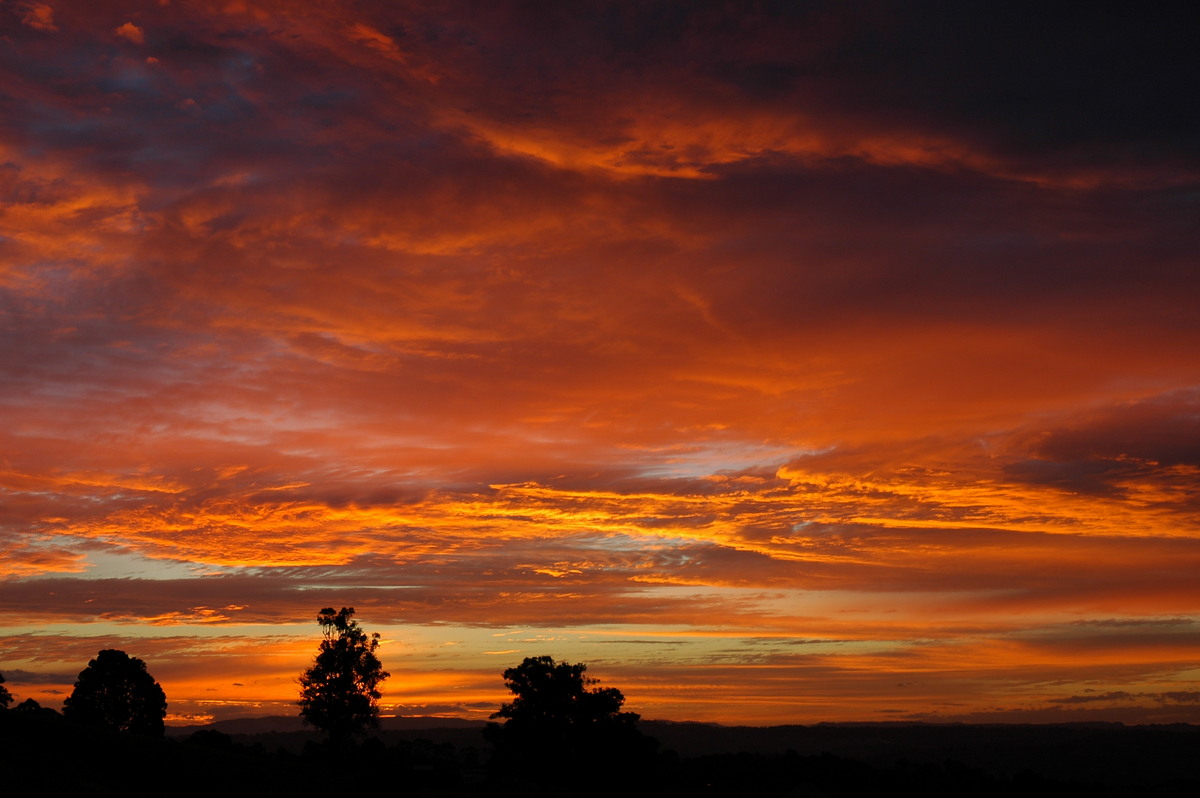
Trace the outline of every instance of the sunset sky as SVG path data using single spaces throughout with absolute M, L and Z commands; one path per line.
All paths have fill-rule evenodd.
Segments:
M 1044 4 L 932 2 L 368 2 L 364 0 L 8 0 L 0 5 L 0 668 L 13 695 L 58 707 L 85 663 L 104 647 L 142 658 L 168 695 L 170 723 L 297 712 L 298 676 L 317 650 L 319 608 L 353 606 L 364 629 L 383 634 L 384 713 L 486 718 L 507 697 L 499 672 L 537 654 L 581 663 L 645 717 L 755 724 L 859 720 L 1200 722 L 1200 107 L 1193 27 L 1151 4 Z

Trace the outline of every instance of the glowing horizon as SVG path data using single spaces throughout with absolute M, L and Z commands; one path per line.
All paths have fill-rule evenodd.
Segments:
M 1096 10 L 1089 20 L 1046 18 L 1032 30 L 1017 11 L 935 3 L 770 7 L 739 13 L 701 3 L 470 4 L 151 0 L 118 7 L 80 0 L 20 0 L 0 11 L 0 565 L 0 669 L 14 695 L 57 707 L 95 652 L 116 647 L 142 659 L 167 693 L 171 722 L 295 712 L 296 678 L 316 651 L 318 609 L 353 605 L 364 628 L 384 634 L 384 713 L 485 717 L 507 699 L 499 673 L 529 655 L 583 662 L 643 717 L 759 724 L 848 720 L 1200 722 L 1200 295 L 1196 116 L 1163 75 L 1195 74 L 1186 27 L 1159 11 Z

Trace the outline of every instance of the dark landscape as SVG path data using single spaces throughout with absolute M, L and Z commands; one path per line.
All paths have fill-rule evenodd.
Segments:
M 445 718 L 383 718 L 379 732 L 352 746 L 337 750 L 289 716 L 233 720 L 203 726 L 171 727 L 165 740 L 79 727 L 50 712 L 28 713 L 0 712 L 0 743 L 9 787 L 21 795 L 218 795 L 293 796 L 337 794 L 441 796 L 539 795 L 558 796 L 610 794 L 614 780 L 624 795 L 686 796 L 853 796 L 898 791 L 930 796 L 1193 796 L 1200 790 L 1200 727 L 1187 724 L 1128 726 L 1118 724 L 1007 725 L 829 724 L 751 727 L 645 720 L 638 727 L 659 743 L 653 766 L 627 772 L 623 761 L 597 761 L 562 782 L 542 783 L 533 771 L 524 782 L 499 781 L 489 769 L 490 747 L 482 736 L 483 723 Z

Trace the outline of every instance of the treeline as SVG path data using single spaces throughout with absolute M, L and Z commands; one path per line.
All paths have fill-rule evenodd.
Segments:
M 1200 787 L 1196 779 L 1164 780 L 1149 772 L 1139 780 L 1107 785 L 1094 779 L 1052 779 L 1030 772 L 1004 776 L 954 761 L 871 763 L 835 755 L 728 753 L 689 757 L 660 750 L 641 769 L 631 769 L 621 762 L 601 758 L 569 768 L 534 768 L 522 774 L 492 768 L 491 749 L 481 735 L 478 745 L 436 744 L 419 737 L 384 742 L 373 735 L 346 747 L 315 739 L 295 753 L 264 747 L 255 735 L 233 736 L 205 729 L 181 739 L 152 737 L 77 725 L 56 714 L 52 716 L 0 711 L 0 758 L 5 764 L 3 782 L 6 796 L 219 796 L 223 798 L 357 795 L 421 798 L 568 798 L 575 796 L 682 798 L 856 798 L 873 795 L 970 796 L 1006 796 L 1072 798 L 1192 798 Z
M 376 654 L 379 635 L 367 635 L 353 618 L 354 608 L 323 608 L 316 619 L 323 633 L 313 664 L 300 675 L 299 715 L 324 734 L 297 753 L 204 728 L 181 740 L 163 738 L 166 696 L 141 660 L 114 649 L 102 650 L 82 671 L 60 714 L 29 699 L 16 705 L 0 674 L 0 750 L 6 759 L 6 785 L 29 795 L 183 795 L 326 796 L 343 793 L 444 797 L 523 796 L 550 798 L 574 796 L 781 796 L 858 796 L 890 793 L 932 796 L 1142 796 L 1168 798 L 1200 794 L 1200 769 L 1186 766 L 1181 773 L 1131 773 L 1117 783 L 1096 778 L 1054 779 L 1031 770 L 1000 772 L 951 760 L 868 762 L 845 756 L 732 752 L 682 757 L 645 733 L 638 714 L 623 710 L 624 695 L 588 676 L 586 665 L 554 661 L 550 656 L 530 657 L 501 674 L 513 698 L 499 707 L 475 745 L 435 744 L 425 739 L 383 741 L 377 736 L 379 687 L 388 676 Z M 1197 763 L 1200 750 L 1190 749 L 1183 755 Z

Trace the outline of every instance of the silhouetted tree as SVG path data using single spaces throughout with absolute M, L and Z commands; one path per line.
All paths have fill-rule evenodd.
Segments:
M 87 725 L 162 737 L 167 704 L 165 694 L 160 686 L 148 672 L 144 662 L 119 650 L 107 649 L 101 651 L 79 675 L 72 693 L 63 703 L 63 715 L 69 719 Z
M 378 727 L 378 686 L 388 677 L 375 653 L 379 643 L 379 633 L 367 635 L 352 618 L 355 609 L 344 607 L 336 612 L 331 608 L 322 609 L 317 618 L 324 635 L 314 662 L 300 677 L 301 692 L 300 713 L 306 722 L 326 732 L 331 741 L 342 743 L 370 728 Z
M 657 742 L 641 734 L 636 725 L 639 715 L 621 710 L 625 698 L 616 687 L 596 688 L 597 680 L 585 676 L 586 664 L 556 663 L 550 656 L 531 657 L 503 673 L 506 685 L 517 697 L 490 717 L 507 719 L 504 724 L 488 723 L 483 735 L 496 746 L 492 769 L 501 779 L 539 785 L 545 794 L 607 794 L 616 781 L 640 777 L 652 763 Z
M 640 717 L 634 713 L 620 711 L 625 699 L 618 689 L 591 687 L 599 681 L 585 676 L 586 664 L 557 663 L 549 656 L 526 658 L 521 665 L 504 670 L 505 685 L 517 696 L 511 703 L 506 703 L 491 717 L 508 719 L 505 728 L 546 731 L 556 734 L 568 733 L 573 729 L 608 725 L 612 726 L 631 725 Z
M 19 713 L 24 716 L 29 717 L 34 717 L 46 719 L 60 717 L 59 713 L 54 709 L 49 707 L 43 707 L 34 698 L 30 697 L 15 705 L 12 709 L 14 713 Z
M 6 687 L 3 686 L 6 680 L 1 672 L 0 675 L 0 709 L 7 709 L 13 700 L 13 697 Z

